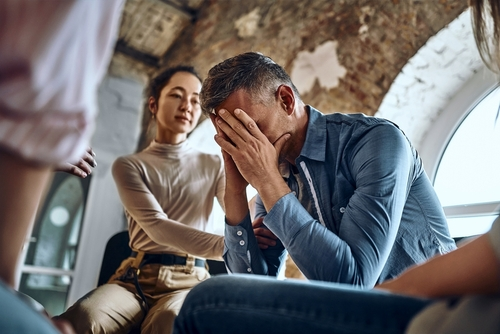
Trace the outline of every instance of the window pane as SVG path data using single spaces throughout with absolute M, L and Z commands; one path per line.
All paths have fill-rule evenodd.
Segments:
M 500 122 L 497 118 L 500 102 L 500 91 L 497 87 L 476 105 L 459 127 L 449 142 L 438 168 L 434 185 L 443 206 L 490 202 L 500 201 L 500 174 L 497 169 L 500 164 Z
M 25 264 L 43 267 L 56 268 L 70 270 L 74 268 L 77 248 L 80 232 L 84 206 L 88 185 L 88 179 L 81 179 L 75 176 L 65 173 L 57 173 L 55 176 L 41 213 L 37 221 L 33 231 L 30 244 L 25 261 Z
M 454 238 L 483 234 L 490 230 L 492 224 L 499 215 L 493 215 L 491 216 L 468 217 L 456 218 L 448 218 L 448 224 L 451 236 Z

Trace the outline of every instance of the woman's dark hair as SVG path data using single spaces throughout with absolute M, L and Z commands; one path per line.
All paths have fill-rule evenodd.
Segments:
M 192 66 L 180 65 L 179 66 L 171 67 L 164 70 L 151 79 L 148 87 L 146 91 L 146 98 L 154 97 L 155 101 L 158 101 L 161 91 L 168 83 L 174 74 L 181 72 L 186 72 L 192 74 L 198 78 L 201 83 L 202 81 L 200 76 Z

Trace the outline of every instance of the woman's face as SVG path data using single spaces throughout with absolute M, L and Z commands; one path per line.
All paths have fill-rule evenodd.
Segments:
M 150 109 L 156 116 L 157 127 L 156 140 L 161 143 L 177 144 L 185 140 L 190 132 L 196 127 L 201 113 L 201 109 L 199 101 L 199 95 L 201 88 L 201 83 L 197 77 L 190 73 L 186 72 L 177 72 L 171 78 L 161 91 L 157 102 Z

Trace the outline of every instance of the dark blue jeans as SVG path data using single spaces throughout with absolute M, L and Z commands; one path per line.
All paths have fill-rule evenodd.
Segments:
M 243 334 L 248 333 L 299 333 L 303 334 L 340 333 L 402 333 L 414 315 L 433 300 L 406 297 L 376 290 L 363 290 L 346 285 L 318 282 L 291 280 L 280 281 L 269 277 L 242 274 L 217 276 L 199 284 L 189 293 L 175 322 L 174 333 L 180 334 L 191 333 Z

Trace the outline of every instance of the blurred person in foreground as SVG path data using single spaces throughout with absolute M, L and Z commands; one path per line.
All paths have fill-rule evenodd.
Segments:
M 0 333 L 56 333 L 57 329 L 42 315 L 33 310 L 15 295 L 12 289 L 16 284 L 17 267 L 24 242 L 32 227 L 37 209 L 53 170 L 66 168 L 62 164 L 79 160 L 87 148 L 92 134 L 97 110 L 96 97 L 98 85 L 106 72 L 112 53 L 123 3 L 123 0 L 95 1 L 59 0 L 55 1 L 33 0 L 6 0 L 0 2 L 0 283 L 0 308 L 7 311 L 0 316 Z M 68 325 L 55 322 L 61 331 L 72 332 Z

